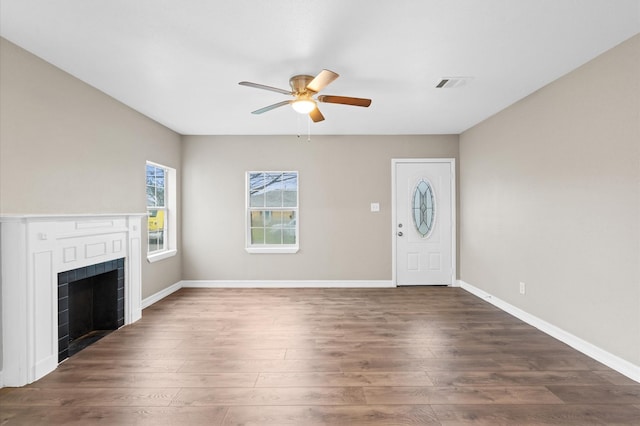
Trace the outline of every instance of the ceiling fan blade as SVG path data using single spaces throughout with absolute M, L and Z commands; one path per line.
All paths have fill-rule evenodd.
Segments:
M 359 98 L 339 96 L 329 95 L 322 95 L 317 97 L 317 100 L 320 102 L 342 104 L 356 106 L 364 107 L 368 107 L 371 103 L 371 99 Z
M 309 114 L 309 116 L 312 120 L 314 122 L 319 122 L 324 120 L 325 119 L 321 112 L 320 111 L 316 106 Z
M 252 114 L 261 114 L 279 107 L 287 105 L 295 101 L 293 100 L 287 100 L 281 102 L 264 107 L 254 111 L 252 111 Z
M 339 77 L 339 74 L 329 70 L 324 69 L 307 85 L 307 89 L 317 93 L 319 92 L 328 85 L 332 82 Z
M 273 87 L 255 83 L 244 81 L 239 82 L 239 84 L 240 85 L 271 91 L 283 94 L 290 95 L 294 95 L 294 93 L 289 90 L 281 89 Z

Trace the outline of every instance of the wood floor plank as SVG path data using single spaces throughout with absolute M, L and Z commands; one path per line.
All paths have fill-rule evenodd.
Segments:
M 638 382 L 636 382 L 630 378 L 612 370 L 604 370 L 602 371 L 594 371 L 594 373 L 606 380 L 610 383 L 616 385 L 638 385 Z
M 523 359 L 527 361 L 531 368 L 535 370 L 545 371 L 554 370 L 577 370 L 606 371 L 610 369 L 602 364 L 577 352 L 561 356 L 551 356 L 547 354 L 541 354 L 535 351 L 532 351 L 527 354 L 523 355 Z
M 373 357 L 380 358 L 421 359 L 426 358 L 435 358 L 430 350 L 425 347 L 405 348 L 381 347 L 357 349 L 351 349 L 347 347 L 342 349 L 328 349 L 318 348 L 298 349 L 300 348 L 287 349 L 285 359 L 338 359 L 369 358 Z
M 367 372 L 363 373 L 307 372 L 302 372 L 298 373 L 263 373 L 259 374 L 255 387 L 309 387 L 376 386 L 430 386 L 434 384 L 424 372 L 395 372 L 375 373 Z
M 205 406 L 220 405 L 224 406 L 247 405 L 358 405 L 366 404 L 362 388 L 358 387 L 321 387 L 307 388 L 255 388 L 251 389 L 243 388 L 183 388 L 170 404 L 174 406 Z
M 95 348 L 91 347 L 84 350 L 77 354 L 77 359 L 87 359 L 91 360 L 108 359 L 124 359 L 129 360 L 144 359 L 159 360 L 163 359 L 172 360 L 196 360 L 200 359 L 207 360 L 242 359 L 284 359 L 286 351 L 286 349 L 255 349 L 250 351 L 242 350 L 206 349 L 187 348 L 175 349 L 143 349 L 137 348 L 133 350 L 114 349 L 102 346 Z
M 550 391 L 563 401 L 569 404 L 596 404 L 600 403 L 619 404 L 640 404 L 640 384 L 634 385 L 619 385 L 587 386 L 565 386 L 561 385 L 547 386 Z
M 106 425 L 167 426 L 183 425 L 196 426 L 220 426 L 227 412 L 227 407 L 89 407 L 29 407 L 27 408 L 12 408 L 7 410 L 3 409 L 0 413 L 0 424 L 4 425 L 43 426 L 57 425 L 86 426 L 95 424 Z
M 511 386 L 526 385 L 530 386 L 557 385 L 605 385 L 611 383 L 606 380 L 595 373 L 590 371 L 515 371 L 493 372 L 462 372 L 441 371 L 437 372 L 430 372 L 429 376 L 437 386 Z
M 134 388 L 172 388 L 195 387 L 253 387 L 257 379 L 258 373 L 210 373 L 206 374 L 200 373 L 153 373 L 97 372 L 89 374 L 72 372 L 46 376 L 38 382 L 38 386 L 42 388 L 55 387 L 59 388 L 72 386 L 82 388 L 107 388 L 111 387 Z
M 380 405 L 399 404 L 522 404 L 560 404 L 564 402 L 544 387 L 540 386 L 488 387 L 443 387 L 434 386 L 430 387 L 369 387 L 363 388 L 366 397 L 367 403 Z
M 341 367 L 340 361 L 336 360 L 194 360 L 187 360 L 179 369 L 180 372 L 189 373 L 215 373 L 232 372 L 239 373 L 279 372 L 328 371 L 339 372 Z
M 60 364 L 54 373 L 73 371 L 78 371 L 87 373 L 95 371 L 108 372 L 149 373 L 172 372 L 177 372 L 186 362 L 180 359 L 176 360 L 120 360 L 108 359 L 96 360 L 88 358 L 78 358 L 74 356 L 72 360 L 70 359 Z
M 498 361 L 490 359 L 475 358 L 439 359 L 422 359 L 370 358 L 372 359 L 348 360 L 344 360 L 339 363 L 341 370 L 345 372 L 357 372 L 361 371 L 378 372 L 421 371 L 423 370 L 428 372 L 433 371 L 449 370 L 460 371 L 501 371 L 503 368 L 503 361 Z M 522 363 L 522 369 L 528 370 L 528 365 Z M 514 370 L 513 366 L 509 362 L 509 369 Z
M 564 404 L 560 405 L 437 405 L 431 406 L 442 425 L 456 425 L 467 424 L 492 426 L 497 425 L 588 425 L 639 425 L 640 410 L 631 406 L 615 406 L 602 404 L 578 405 L 569 405 Z
M 23 406 L 51 406 L 55 407 L 90 406 L 102 407 L 109 406 L 168 406 L 181 389 L 179 388 L 130 388 L 126 387 L 116 388 L 79 388 L 69 387 L 63 392 L 58 388 L 23 387 L 15 389 L 2 395 L 2 400 L 0 407 Z
M 508 359 L 521 358 L 524 351 L 536 351 L 548 357 L 561 357 L 570 355 L 574 352 L 566 349 L 557 349 L 541 347 L 537 349 L 527 348 L 529 349 L 506 349 L 499 347 L 493 347 L 485 345 L 479 345 L 475 346 L 469 345 L 470 346 L 448 347 L 434 347 L 430 349 L 436 358 L 465 358 L 472 357 L 479 358 L 485 356 L 494 359 Z
M 183 337 L 177 338 L 158 338 L 161 336 L 154 336 L 154 337 L 144 334 L 140 334 L 136 336 L 128 336 L 118 333 L 111 333 L 103 338 L 91 347 L 104 347 L 125 346 L 130 348 L 151 349 L 157 350 L 162 349 L 175 349 L 184 345 L 185 341 Z
M 224 426 L 241 425 L 271 425 L 275 426 L 296 425 L 312 426 L 327 425 L 372 426 L 382 425 L 386 426 L 393 425 L 399 426 L 410 425 L 439 425 L 439 422 L 430 406 L 425 405 L 403 406 L 399 405 L 391 406 L 354 406 L 349 407 L 339 406 L 282 406 L 272 407 L 238 406 L 230 407 L 223 423 Z
M 189 341 L 189 345 L 201 348 L 215 347 L 221 349 L 230 348 L 241 349 L 246 351 L 257 349 L 305 348 L 310 348 L 323 347 L 316 343 L 316 339 L 311 337 L 307 338 L 298 338 L 291 336 L 278 337 L 271 335 L 265 335 L 259 339 L 249 339 L 235 335 L 231 336 L 217 336 L 212 339 L 206 339 L 195 337 L 185 336 Z

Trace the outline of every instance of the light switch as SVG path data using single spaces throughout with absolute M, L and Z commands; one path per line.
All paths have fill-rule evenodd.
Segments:
M 378 212 L 380 211 L 380 207 L 379 203 L 371 203 L 371 212 Z

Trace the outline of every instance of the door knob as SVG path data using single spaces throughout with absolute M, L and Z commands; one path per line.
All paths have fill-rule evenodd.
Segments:
M 402 235 L 403 237 L 403 231 L 402 233 L 401 231 L 396 234 L 401 237 Z

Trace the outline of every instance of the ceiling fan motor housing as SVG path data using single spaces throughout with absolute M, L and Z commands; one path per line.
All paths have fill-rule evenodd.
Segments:
M 311 90 L 307 89 L 307 85 L 315 78 L 313 76 L 305 75 L 296 75 L 290 78 L 289 83 L 291 87 L 293 92 L 297 94 L 303 94 L 309 92 L 316 93 Z

